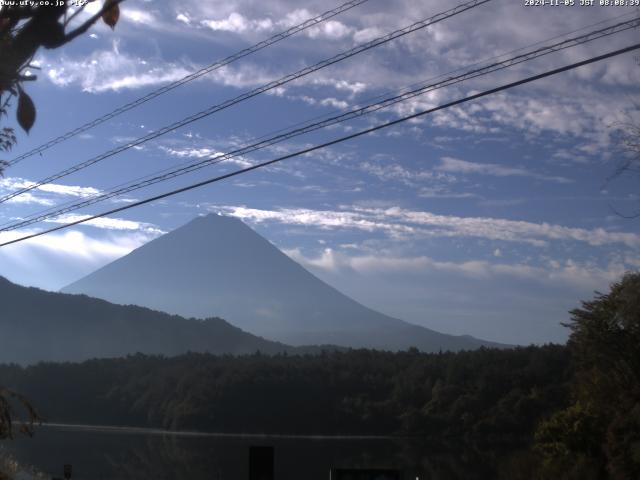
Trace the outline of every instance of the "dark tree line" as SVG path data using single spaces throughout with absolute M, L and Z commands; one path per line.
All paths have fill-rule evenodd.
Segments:
M 77 423 L 134 425 L 167 429 L 251 433 L 412 435 L 456 438 L 525 440 L 530 437 L 537 421 L 568 405 L 569 355 L 563 346 L 547 346 L 502 350 L 485 349 L 459 353 L 423 354 L 414 349 L 399 353 L 359 350 L 300 356 L 258 354 L 236 357 L 193 353 L 176 357 L 136 355 L 121 359 L 93 360 L 78 364 L 43 363 L 25 368 L 14 365 L 0 366 L 0 381 L 24 393 L 41 407 L 42 416 L 52 421 Z
M 81 363 L 42 363 L 32 366 L 0 365 L 0 383 L 24 394 L 41 408 L 41 414 L 49 421 L 76 423 L 142 426 L 166 429 L 243 433 L 358 434 L 413 436 L 439 443 L 463 441 L 512 449 L 514 445 L 533 450 L 539 459 L 531 478 L 640 478 L 640 273 L 634 273 L 613 285 L 609 294 L 600 294 L 572 312 L 568 346 L 551 345 L 507 350 L 487 349 L 455 353 L 425 354 L 415 349 L 397 353 L 366 350 L 333 351 L 315 355 L 259 354 L 239 356 L 190 353 L 174 357 L 136 355 L 115 359 L 92 360 Z

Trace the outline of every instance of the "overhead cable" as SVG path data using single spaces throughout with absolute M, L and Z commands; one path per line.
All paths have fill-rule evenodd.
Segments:
M 353 8 L 369 1 L 370 0 L 351 0 L 335 8 L 303 22 L 216 62 L 186 76 L 152 91 L 143 96 L 121 106 L 97 118 L 40 145 L 22 154 L 7 162 L 10 167 L 25 159 L 37 154 L 106 122 L 123 113 L 133 109 L 151 100 L 223 67 L 310 28 Z
M 87 216 L 77 220 L 45 230 L 0 243 L 0 247 L 10 245 L 71 227 L 156 201 L 243 174 L 281 162 L 285 160 L 303 155 L 387 128 L 442 110 L 449 108 L 490 95 L 561 73 L 639 49 L 640 43 L 638 43 L 627 47 L 535 75 L 450 102 L 387 122 L 364 130 L 270 160 L 183 187 L 94 215 Z
M 1 204 L 17 196 L 93 165 L 101 161 L 133 148 L 232 106 L 261 94 L 282 86 L 317 71 L 416 31 L 420 30 L 471 9 L 493 0 L 472 0 L 446 11 L 385 35 L 359 45 L 351 49 L 268 83 L 249 91 L 234 98 L 208 108 L 174 123 L 80 163 L 66 169 L 4 196 L 0 197 Z
M 53 208 L 36 214 L 17 222 L 0 226 L 0 231 L 8 231 L 27 226 L 71 212 L 167 180 L 256 151 L 292 138 L 369 114 L 433 91 L 514 66 L 540 57 L 602 38 L 640 26 L 640 16 L 611 26 L 593 31 L 524 53 L 454 76 L 449 77 L 439 82 L 427 84 L 368 105 L 356 108 L 332 117 L 270 137 L 223 154 L 219 154 L 153 175 L 112 190 L 57 208 Z

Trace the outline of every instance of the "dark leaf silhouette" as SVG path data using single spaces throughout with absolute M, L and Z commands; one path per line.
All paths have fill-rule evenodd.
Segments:
M 15 406 L 21 407 L 24 411 L 26 416 L 17 418 L 20 433 L 29 436 L 33 436 L 35 424 L 41 424 L 43 419 L 38 414 L 35 409 L 27 398 L 19 393 L 0 386 L 0 439 L 13 438 L 13 424 L 16 420 L 13 416 Z
M 114 29 L 119 19 L 120 13 L 118 4 L 114 4 L 112 7 L 105 10 L 102 16 L 103 21 L 109 26 Z M 113 0 L 105 0 L 105 7 L 112 3 L 114 3 Z
M 20 126 L 27 132 L 29 132 L 35 122 L 36 114 L 36 109 L 31 97 L 21 89 L 19 91 L 17 111 L 17 119 Z

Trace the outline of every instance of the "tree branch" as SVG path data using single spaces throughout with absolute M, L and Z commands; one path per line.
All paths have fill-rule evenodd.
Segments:
M 87 4 L 84 4 L 69 17 L 65 20 L 64 25 L 65 27 L 78 15 L 84 10 Z
M 76 38 L 78 36 L 83 34 L 94 24 L 100 19 L 105 12 L 117 5 L 118 5 L 125 0 L 115 0 L 104 4 L 102 8 L 95 14 L 86 21 L 80 26 L 65 35 L 63 41 L 58 45 L 56 45 L 56 48 L 65 44 Z

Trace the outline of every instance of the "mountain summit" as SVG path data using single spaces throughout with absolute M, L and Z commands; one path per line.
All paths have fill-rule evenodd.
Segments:
M 358 303 L 317 278 L 238 219 L 212 214 L 197 218 L 185 225 L 152 241 L 63 289 L 64 293 L 80 293 L 121 304 L 134 304 L 188 317 L 206 318 L 216 316 L 255 334 L 294 345 L 327 344 L 355 347 L 368 347 L 395 350 L 414 346 L 426 351 L 472 349 L 484 345 L 496 345 L 467 336 L 446 335 L 381 314 Z

